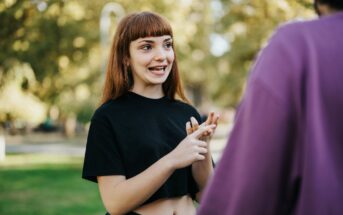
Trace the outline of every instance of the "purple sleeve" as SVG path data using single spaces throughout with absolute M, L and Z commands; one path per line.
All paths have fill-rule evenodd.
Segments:
M 230 215 L 261 214 L 266 215 L 279 214 L 290 209 L 280 203 L 289 201 L 289 193 L 285 193 L 291 185 L 289 181 L 292 155 L 294 145 L 291 139 L 296 129 L 293 125 L 293 119 L 294 115 L 292 99 L 292 90 L 287 90 L 295 83 L 291 82 L 292 77 L 288 71 L 297 68 L 297 59 L 293 60 L 291 51 L 285 43 L 284 36 L 277 33 L 260 55 L 251 75 L 246 93 L 237 113 L 234 126 L 229 141 L 217 166 L 214 175 L 205 192 L 198 211 L 198 215 Z

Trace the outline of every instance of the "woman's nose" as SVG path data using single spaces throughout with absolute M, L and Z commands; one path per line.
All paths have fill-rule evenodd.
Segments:
M 166 54 L 165 50 L 161 49 L 160 49 L 156 50 L 156 51 L 154 59 L 158 61 L 162 61 L 166 59 Z

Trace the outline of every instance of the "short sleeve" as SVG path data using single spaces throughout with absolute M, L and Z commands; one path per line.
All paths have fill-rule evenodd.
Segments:
M 125 175 L 123 164 L 118 148 L 118 144 L 115 138 L 114 132 L 111 128 L 110 123 L 105 120 L 93 118 L 90 127 L 87 139 L 86 149 L 83 169 L 82 178 L 95 182 L 97 182 L 97 176 L 118 175 Z

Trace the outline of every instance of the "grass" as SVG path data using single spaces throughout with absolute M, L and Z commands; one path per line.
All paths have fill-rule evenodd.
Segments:
M 105 214 L 105 210 L 102 205 L 96 183 L 87 182 L 81 178 L 82 158 L 69 157 L 65 156 L 35 155 L 27 155 L 13 154 L 7 156 L 5 161 L 0 162 L 0 214 L 7 215 L 21 214 L 30 215 L 37 215 L 41 214 L 48 215 L 57 215 L 80 214 L 84 215 L 91 214 Z

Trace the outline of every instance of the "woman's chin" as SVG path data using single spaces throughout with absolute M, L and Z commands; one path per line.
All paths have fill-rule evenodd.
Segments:
M 148 79 L 151 84 L 163 84 L 166 80 L 168 76 L 167 74 L 164 74 L 160 76 L 152 75 L 148 78 Z
M 151 79 L 149 80 L 150 84 L 155 85 L 159 85 L 163 84 L 166 80 L 166 78 L 162 78 L 158 79 L 154 78 L 156 79 Z

